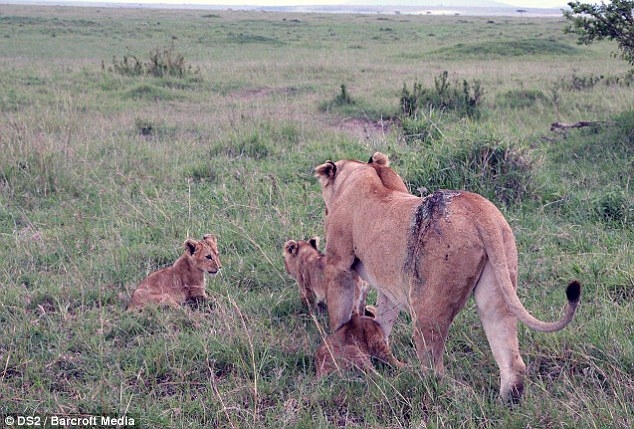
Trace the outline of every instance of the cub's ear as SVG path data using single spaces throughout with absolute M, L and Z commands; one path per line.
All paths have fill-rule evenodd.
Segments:
M 336 167 L 335 163 L 331 161 L 327 161 L 325 164 L 320 165 L 315 168 L 315 175 L 319 180 L 321 185 L 325 187 L 329 184 L 329 182 L 333 180 L 336 174 L 337 167 Z
M 203 241 L 205 241 L 209 243 L 213 247 L 217 247 L 217 239 L 215 235 L 211 234 L 205 234 L 203 238 Z
M 374 319 L 376 319 L 376 315 L 378 314 L 378 310 L 375 306 L 371 305 L 366 305 L 364 311 L 364 316 Z
M 375 152 L 372 156 L 368 162 L 369 164 L 373 163 L 384 166 L 389 167 L 389 159 L 387 155 L 380 152 Z
M 316 250 L 318 250 L 320 237 L 316 236 L 314 237 L 313 237 L 309 240 L 309 244 Z
M 183 246 L 185 250 L 189 255 L 193 255 L 198 245 L 197 241 L 192 239 L 188 239 L 184 242 Z
M 284 252 L 285 254 L 289 254 L 294 256 L 297 254 L 299 247 L 297 242 L 293 240 L 290 240 L 285 243 L 284 248 Z

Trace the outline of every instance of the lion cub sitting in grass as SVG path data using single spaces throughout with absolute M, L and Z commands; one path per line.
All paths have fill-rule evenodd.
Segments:
M 326 303 L 327 285 L 324 272 L 326 258 L 324 254 L 318 250 L 319 242 L 319 237 L 313 237 L 307 241 L 301 240 L 289 240 L 284 245 L 283 253 L 286 272 L 297 281 L 302 302 L 309 308 L 316 308 L 323 307 Z M 372 312 L 371 305 L 366 308 L 365 304 L 369 288 L 368 282 L 363 281 L 355 272 L 355 300 L 353 306 L 353 314 L 364 315 Z
M 221 267 L 217 246 L 217 240 L 214 235 L 206 234 L 202 240 L 187 239 L 184 244 L 184 252 L 172 266 L 161 269 L 152 273 L 139 284 L 134 292 L 128 308 L 133 309 L 140 308 L 149 303 L 157 305 L 168 305 L 176 307 L 191 299 L 206 299 L 205 285 L 206 281 L 205 272 L 212 276 L 218 273 Z
M 351 320 L 344 324 L 334 333 L 326 337 L 315 353 L 316 376 L 319 378 L 337 370 L 346 370 L 357 368 L 365 372 L 374 370 L 371 359 L 373 357 L 399 368 L 405 365 L 396 359 L 389 348 L 386 337 L 379 325 L 372 317 L 352 315 Z

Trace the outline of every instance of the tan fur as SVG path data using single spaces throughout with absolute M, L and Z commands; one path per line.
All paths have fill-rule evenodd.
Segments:
M 141 308 L 147 304 L 179 306 L 190 299 L 206 299 L 205 284 L 206 280 L 205 273 L 213 276 L 220 270 L 221 266 L 217 246 L 217 240 L 215 236 L 208 234 L 201 240 L 188 239 L 183 245 L 185 253 L 171 266 L 152 273 L 139 284 L 134 292 L 128 309 Z
M 532 328 L 542 331 L 559 331 L 571 321 L 580 298 L 581 288 L 578 282 L 572 282 L 567 290 L 568 303 L 564 317 L 556 322 L 543 322 L 530 315 L 517 296 L 518 257 L 513 232 L 501 213 L 493 204 L 481 196 L 463 191 L 440 191 L 423 198 L 410 195 L 401 179 L 389 167 L 387 156 L 377 153 L 366 163 L 351 160 L 329 161 L 315 168 L 327 210 L 325 222 L 327 296 L 331 328 L 335 330 L 349 319 L 354 296 L 353 272 L 357 273 L 379 292 L 377 321 L 388 336 L 401 309 L 407 309 L 412 315 L 417 353 L 424 367 L 432 368 L 443 374 L 443 350 L 450 324 L 470 295 L 474 295 L 479 316 L 501 372 L 501 396 L 515 401 L 522 395 L 525 366 L 519 353 L 516 323 L 518 319 Z
M 377 358 L 396 367 L 400 368 L 404 365 L 395 358 L 390 349 L 385 336 L 379 325 L 371 317 L 353 315 L 349 321 L 344 324 L 334 333 L 328 336 L 316 351 L 315 356 L 316 373 L 318 378 L 337 370 L 346 370 L 357 368 L 363 371 L 373 370 L 371 357 Z
M 325 255 L 318 250 L 319 244 L 319 237 L 314 237 L 307 241 L 301 240 L 289 240 L 284 244 L 283 253 L 286 272 L 298 283 L 301 301 L 309 308 L 317 308 L 321 305 L 326 304 L 326 294 L 327 286 L 324 275 Z M 354 274 L 355 296 L 352 312 L 356 314 L 366 314 L 365 303 L 370 286 L 358 276 Z M 366 311 L 371 313 L 372 309 L 370 308 Z

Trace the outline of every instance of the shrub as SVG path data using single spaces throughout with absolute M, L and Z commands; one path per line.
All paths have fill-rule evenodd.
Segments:
M 135 121 L 135 127 L 138 134 L 143 136 L 147 136 L 151 135 L 154 131 L 154 125 L 152 121 L 138 118 L 136 118 Z
M 478 142 L 460 154 L 463 159 L 467 177 L 472 184 L 471 189 L 480 188 L 494 194 L 497 199 L 507 204 L 521 201 L 528 192 L 531 178 L 531 165 L 526 155 L 518 150 L 500 145 L 499 142 L 488 142 Z
M 336 105 L 341 105 L 354 104 L 354 102 L 350 96 L 350 95 L 345 84 L 342 84 L 340 88 L 341 88 L 341 93 L 336 96 L 334 101 Z
M 482 102 L 484 94 L 479 81 L 474 81 L 471 86 L 465 79 L 462 83 L 462 89 L 457 81 L 452 84 L 449 80 L 447 71 L 443 71 L 443 73 L 434 79 L 434 89 L 425 88 L 419 83 L 414 83 L 412 93 L 408 90 L 405 84 L 401 94 L 400 102 L 401 114 L 405 117 L 414 117 L 421 108 L 447 110 L 456 112 L 459 116 L 475 117 L 479 117 L 480 113 L 479 108 Z
M 401 113 L 405 118 L 409 118 L 415 116 L 418 109 L 418 98 L 422 96 L 422 84 L 415 82 L 413 86 L 413 91 L 411 92 L 407 89 L 407 85 L 404 84 L 400 100 L 400 105 Z
M 176 51 L 173 43 L 169 47 L 161 48 L 156 48 L 150 51 L 148 61 L 144 62 L 134 55 L 124 55 L 120 62 L 117 57 L 113 57 L 113 66 L 110 70 L 124 76 L 137 76 L 146 75 L 156 77 L 163 77 L 167 76 L 181 78 L 198 74 L 199 70 L 194 68 L 190 65 L 186 64 L 184 56 Z M 102 68 L 105 69 L 105 65 L 102 61 Z
M 570 90 L 577 91 L 581 91 L 591 89 L 604 79 L 604 75 L 596 76 L 592 74 L 588 76 L 583 76 L 573 73 L 569 81 L 562 81 L 562 87 Z
M 131 55 L 124 55 L 122 60 L 118 61 L 116 57 L 113 57 L 113 67 L 115 72 L 121 75 L 126 76 L 139 76 L 144 74 L 143 66 L 141 61 L 135 56 Z M 106 68 L 105 67 L 105 63 L 102 62 L 102 69 Z
M 486 197 L 507 205 L 519 202 L 532 193 L 532 162 L 524 152 L 503 144 L 494 136 L 473 136 L 468 140 L 449 142 L 442 140 L 405 160 L 405 180 L 409 182 L 411 189 L 418 190 L 423 194 L 439 188 L 448 189 L 463 189 L 482 194 Z
M 340 93 L 333 98 L 329 101 L 323 102 L 319 107 L 320 110 L 326 112 L 330 112 L 337 108 L 346 107 L 352 106 L 356 103 L 351 97 L 345 84 L 341 84 L 340 89 Z

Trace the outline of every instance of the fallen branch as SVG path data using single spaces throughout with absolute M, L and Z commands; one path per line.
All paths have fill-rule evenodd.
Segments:
M 554 131 L 560 129 L 580 128 L 584 127 L 595 126 L 599 126 L 607 123 L 607 121 L 580 121 L 575 123 L 568 123 L 556 122 L 551 124 L 551 131 Z

